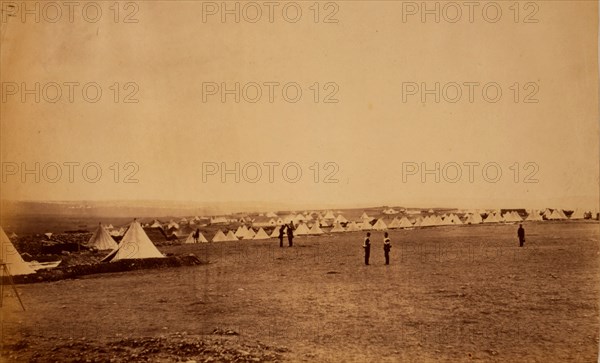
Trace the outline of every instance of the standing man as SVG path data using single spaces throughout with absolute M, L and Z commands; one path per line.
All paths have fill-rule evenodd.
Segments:
M 293 245 L 293 235 L 294 225 L 292 220 L 287 228 L 287 231 L 289 247 L 292 247 Z
M 518 229 L 518 233 L 519 243 L 520 247 L 523 247 L 525 240 L 525 232 L 523 226 L 522 228 L 522 224 L 520 224 Z
M 199 242 L 199 238 L 200 232 L 199 228 L 194 232 L 193 237 L 194 240 L 196 244 L 197 243 Z
M 282 224 L 279 230 L 279 236 L 280 248 L 284 247 L 283 246 L 283 240 L 286 226 L 284 225 L 286 224 Z
M 389 253 L 391 249 L 391 242 L 389 238 L 388 237 L 388 232 L 385 232 L 384 235 L 384 252 L 386 263 L 384 264 L 389 265 Z
M 364 256 L 365 261 L 365 265 L 369 265 L 370 251 L 371 244 L 370 241 L 370 232 L 367 232 L 366 238 L 365 238 L 363 246 L 365 255 Z

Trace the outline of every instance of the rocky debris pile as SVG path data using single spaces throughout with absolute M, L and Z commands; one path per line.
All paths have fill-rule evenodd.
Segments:
M 16 283 L 30 283 L 62 280 L 92 274 L 121 272 L 144 269 L 178 267 L 198 265 L 203 264 L 194 254 L 183 256 L 172 256 L 164 258 L 133 259 L 123 260 L 107 263 L 94 263 L 75 265 L 60 266 L 54 269 L 42 270 L 38 270 L 36 274 L 15 276 L 13 278 Z
M 87 233 L 71 233 L 53 234 L 49 240 L 47 236 L 41 234 L 19 237 L 13 243 L 18 251 L 22 254 L 26 253 L 36 260 L 42 262 L 45 255 L 61 255 L 63 251 L 70 252 L 75 252 L 87 249 L 85 245 L 93 233 L 85 232 Z
M 75 266 L 82 265 L 90 265 L 98 263 L 105 257 L 110 253 L 110 250 L 104 251 L 91 250 L 88 250 L 77 253 L 63 253 L 59 259 L 63 261 L 61 263 L 58 267 L 62 268 Z
M 88 341 L 84 338 L 77 340 L 62 339 L 43 342 L 39 344 L 22 340 L 2 345 L 2 356 L 6 362 L 34 361 L 39 362 L 145 362 L 149 361 L 156 362 L 276 362 L 282 361 L 282 353 L 287 352 L 286 348 L 268 346 L 259 342 L 253 343 L 243 342 L 238 338 L 188 335 L 184 333 L 175 333 L 168 336 L 135 338 L 125 338 L 103 343 Z

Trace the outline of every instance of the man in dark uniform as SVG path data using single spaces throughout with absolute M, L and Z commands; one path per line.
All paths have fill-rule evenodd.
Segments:
M 285 228 L 286 228 L 285 224 L 282 224 L 279 230 L 279 237 L 280 247 L 283 247 L 283 240 L 285 232 Z
M 523 247 L 525 240 L 525 232 L 523 226 L 522 228 L 522 224 L 520 224 L 518 230 L 518 235 L 520 247 Z
M 287 228 L 287 231 L 289 247 L 292 247 L 293 245 L 293 235 L 294 225 L 292 220 Z
M 367 232 L 367 233 L 363 246 L 365 255 L 364 256 L 365 261 L 365 265 L 369 265 L 370 251 L 371 244 L 370 241 L 370 232 Z
M 388 237 L 388 232 L 385 232 L 384 235 L 384 252 L 386 263 L 384 264 L 389 265 L 389 253 L 391 249 L 391 242 L 389 238 Z

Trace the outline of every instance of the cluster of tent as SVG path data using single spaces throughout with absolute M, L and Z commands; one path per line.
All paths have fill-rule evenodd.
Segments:
M 261 240 L 268 239 L 269 235 L 265 232 L 263 228 L 259 228 L 259 229 L 256 233 L 253 228 L 249 228 L 244 225 L 243 226 L 239 226 L 235 233 L 232 231 L 230 231 L 226 234 L 219 229 L 214 236 L 211 241 L 213 242 L 236 241 L 243 239 L 244 240 Z M 204 240 L 198 242 L 207 242 L 205 238 Z M 192 243 L 194 241 L 192 236 Z
M 88 241 L 86 245 L 91 248 L 99 250 L 112 250 L 101 262 L 111 262 L 123 259 L 156 258 L 160 258 L 164 257 L 150 239 L 138 221 L 134 220 L 127 228 L 120 243 L 117 243 L 108 232 L 106 228 L 100 224 L 98 226 Z

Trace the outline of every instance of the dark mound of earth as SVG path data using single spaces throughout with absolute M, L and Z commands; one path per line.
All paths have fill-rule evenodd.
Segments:
M 80 276 L 95 274 L 121 272 L 145 269 L 164 268 L 199 265 L 203 263 L 194 255 L 190 254 L 185 256 L 171 256 L 163 258 L 133 259 L 102 263 L 93 263 L 58 267 L 53 269 L 38 270 L 36 274 L 16 276 L 13 277 L 13 281 L 18 284 L 54 281 L 65 279 L 76 278 Z M 3 282 L 6 283 L 5 278 L 3 276 Z

